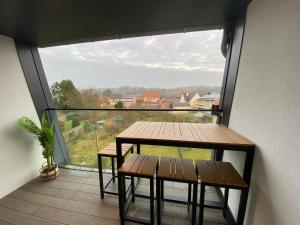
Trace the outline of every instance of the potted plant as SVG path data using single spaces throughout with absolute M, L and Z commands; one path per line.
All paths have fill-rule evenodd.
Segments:
M 53 121 L 50 125 L 46 118 L 45 114 L 44 113 L 42 117 L 41 128 L 38 127 L 33 121 L 26 117 L 23 117 L 18 120 L 18 124 L 22 127 L 27 131 L 35 136 L 38 140 L 40 144 L 43 148 L 42 154 L 46 161 L 42 166 L 40 170 L 40 175 L 43 180 L 50 180 L 54 179 L 58 176 L 59 172 L 58 167 L 55 163 L 54 160 L 54 126 Z

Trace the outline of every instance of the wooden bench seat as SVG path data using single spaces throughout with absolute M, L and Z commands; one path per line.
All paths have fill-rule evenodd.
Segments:
M 197 191 L 198 185 L 198 180 L 195 168 L 192 159 L 177 158 L 161 157 L 157 174 L 156 188 L 157 194 L 157 224 L 160 225 L 161 223 L 161 205 L 160 201 L 164 199 L 164 181 L 168 181 L 179 182 L 188 184 L 188 209 L 192 204 L 192 217 L 191 224 L 193 225 L 195 224 L 196 216 Z M 193 201 L 191 201 L 191 187 L 193 184 Z
M 137 154 L 131 154 L 129 157 L 118 170 L 119 175 L 120 174 L 131 175 L 139 177 L 154 177 L 156 170 L 158 161 L 158 157 L 154 156 L 141 155 Z
M 196 165 L 197 173 L 202 184 L 204 184 L 210 186 L 227 187 L 233 189 L 244 189 L 248 188 L 248 185 L 234 168 L 231 163 L 227 162 L 217 161 L 213 161 L 197 160 Z
M 229 189 L 235 189 L 242 190 L 247 196 L 249 187 L 248 185 L 234 168 L 231 163 L 227 162 L 219 161 L 210 161 L 198 160 L 196 163 L 196 170 L 201 183 L 200 196 L 199 224 L 202 225 L 203 223 L 204 204 L 205 198 L 205 186 L 211 186 L 225 188 L 224 197 L 223 215 L 226 217 L 226 210 L 228 207 L 228 201 Z
M 131 154 L 118 170 L 118 173 L 121 178 L 122 183 L 119 183 L 119 194 L 120 202 L 124 202 L 124 205 L 122 204 L 119 205 L 120 209 L 120 217 L 121 225 L 125 225 L 125 221 L 129 221 L 143 224 L 147 224 L 154 225 L 155 218 L 154 207 L 154 178 L 157 168 L 159 158 L 155 156 L 151 156 L 135 154 Z M 150 219 L 138 218 L 126 215 L 128 209 L 131 202 L 134 202 L 135 191 L 134 182 L 134 177 L 146 178 L 150 180 Z M 127 200 L 126 201 L 125 185 L 124 176 L 131 176 L 132 180 L 131 185 L 131 199 Z
M 98 165 L 99 173 L 100 189 L 100 193 L 102 200 L 104 197 L 104 193 L 109 194 L 118 195 L 118 193 L 110 191 L 106 191 L 106 189 L 111 182 L 115 183 L 115 176 L 116 178 L 115 171 L 115 159 L 117 156 L 116 147 L 116 143 L 114 142 L 112 143 L 111 143 L 99 151 L 97 155 L 98 155 Z M 108 184 L 104 184 L 103 179 L 102 156 L 103 157 L 107 157 L 111 159 L 112 173 L 112 178 L 106 183 Z M 133 152 L 133 145 L 131 144 L 122 144 L 122 155 L 123 159 L 128 153 Z
M 188 182 L 186 183 L 193 182 L 197 182 L 198 178 L 194 168 L 193 161 L 190 159 L 178 158 L 174 158 L 162 157 L 160 160 L 159 169 L 157 175 L 160 178 L 166 180 L 181 182 Z
M 116 149 L 116 143 L 111 143 L 105 147 L 98 152 L 99 155 L 107 157 L 115 157 L 117 156 Z M 131 150 L 133 147 L 133 145 L 131 144 L 122 144 L 122 155 L 123 157 L 127 155 Z

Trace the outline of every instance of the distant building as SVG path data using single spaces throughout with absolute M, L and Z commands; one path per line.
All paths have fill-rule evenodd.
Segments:
M 160 108 L 163 109 L 169 109 L 173 108 L 172 101 L 169 99 L 162 99 L 160 102 Z
M 201 98 L 199 93 L 195 93 L 189 100 L 189 104 L 192 106 L 196 106 L 198 101 L 201 99 L 199 98 Z
M 115 95 L 110 98 L 109 102 L 111 106 L 114 106 L 116 103 L 121 102 L 122 102 L 125 108 L 129 108 L 135 105 L 136 103 L 136 99 L 134 94 L 124 94 L 122 95 Z
M 199 108 L 207 109 L 211 109 L 212 105 L 219 105 L 220 99 L 220 94 L 214 93 L 210 93 L 208 94 L 203 96 L 199 98 L 195 105 Z
M 147 106 L 153 106 L 158 107 L 160 102 L 160 93 L 158 92 L 144 92 L 144 105 Z

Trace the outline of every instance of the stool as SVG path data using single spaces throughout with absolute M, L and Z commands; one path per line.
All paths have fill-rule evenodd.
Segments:
M 120 217 L 121 225 L 125 224 L 125 221 L 129 221 L 134 222 L 153 225 L 155 220 L 154 215 L 154 178 L 157 167 L 158 161 L 158 157 L 154 156 L 150 156 L 135 154 L 131 154 L 129 157 L 118 170 L 118 174 L 121 178 L 122 182 L 119 189 L 119 193 L 120 202 L 125 203 L 119 205 L 120 209 Z M 146 178 L 150 180 L 150 220 L 147 220 L 139 218 L 130 217 L 126 215 L 126 211 L 127 212 L 131 203 L 134 202 L 134 183 L 132 178 L 131 187 L 131 191 L 132 195 L 125 201 L 126 196 L 125 189 L 125 176 L 128 176 L 142 178 Z
M 248 185 L 234 168 L 231 163 L 227 162 L 217 161 L 210 161 L 198 160 L 196 163 L 196 167 L 197 173 L 201 183 L 200 196 L 199 224 L 199 225 L 203 225 L 204 202 L 205 198 L 205 186 L 211 186 L 225 188 L 224 199 L 223 214 L 226 218 L 226 210 L 228 206 L 228 199 L 229 189 L 236 189 L 246 191 L 248 192 Z
M 157 196 L 157 224 L 160 225 L 161 223 L 161 206 L 160 202 L 162 198 L 163 192 L 163 184 L 164 180 L 169 181 L 185 183 L 189 184 L 188 193 L 188 208 L 191 203 L 190 201 L 191 185 L 193 185 L 193 190 L 192 213 L 192 219 L 191 224 L 194 225 L 196 220 L 197 193 L 198 181 L 197 175 L 193 163 L 192 159 L 174 158 L 163 157 L 160 159 L 159 168 L 157 174 L 156 186 Z
M 115 176 L 116 178 L 115 171 L 115 165 L 114 160 L 116 157 L 116 145 L 115 143 L 111 143 L 98 152 L 98 164 L 99 172 L 100 188 L 100 192 L 102 200 L 104 197 L 104 193 L 109 194 L 118 195 L 118 193 L 114 192 L 106 191 L 106 189 L 111 182 L 115 183 Z M 111 178 L 104 187 L 103 177 L 102 158 L 102 157 L 106 157 L 111 158 L 112 172 L 112 178 Z M 133 152 L 133 145 L 131 144 L 123 144 L 122 147 L 122 156 L 123 158 L 130 152 L 134 153 Z

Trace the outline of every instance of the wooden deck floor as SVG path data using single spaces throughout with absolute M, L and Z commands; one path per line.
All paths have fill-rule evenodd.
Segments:
M 99 194 L 99 188 L 98 173 L 93 172 L 61 169 L 61 174 L 55 181 L 47 182 L 43 182 L 38 178 L 32 181 L 0 200 L 0 225 L 52 225 L 56 224 L 81 225 L 115 225 L 119 224 L 118 209 L 118 201 L 117 196 L 107 195 L 102 201 Z M 166 202 L 163 212 L 163 222 L 166 224 L 182 225 L 189 224 L 188 213 L 185 205 Z M 226 224 L 221 212 L 217 210 L 205 209 L 205 225 L 215 225 Z M 148 215 L 149 205 L 147 199 L 138 199 L 131 208 L 130 213 L 135 215 L 144 216 Z M 170 194 L 180 196 L 186 196 L 186 186 L 178 183 L 165 183 L 166 195 Z M 216 194 L 213 189 L 207 189 L 207 198 L 213 200 L 217 198 Z M 139 190 L 144 191 L 148 190 L 146 181 L 142 180 L 139 186 Z M 111 188 L 117 188 L 116 184 Z M 108 175 L 104 178 L 108 180 Z

